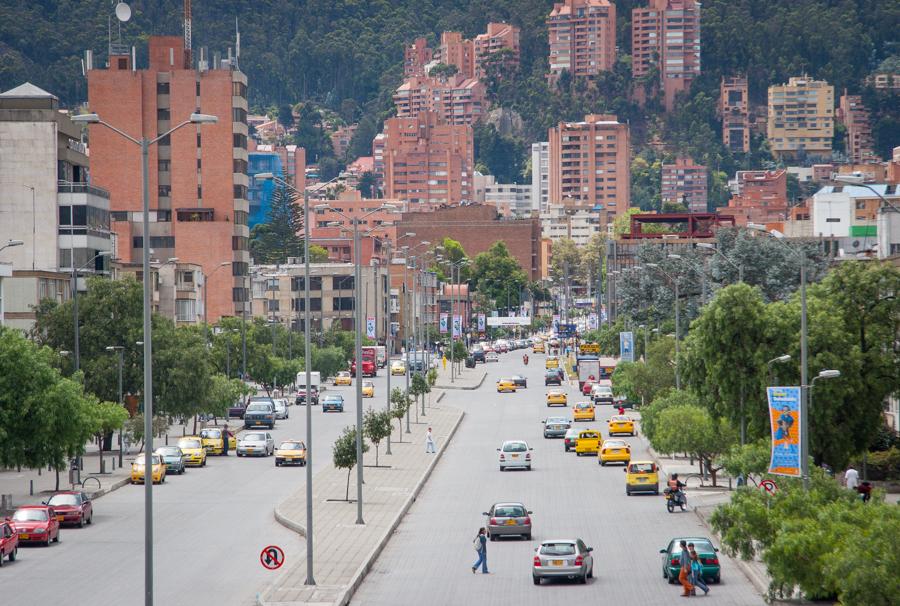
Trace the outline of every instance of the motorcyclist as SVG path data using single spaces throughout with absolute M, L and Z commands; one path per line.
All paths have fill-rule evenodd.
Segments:
M 680 481 L 677 473 L 673 473 L 667 483 L 669 493 L 676 502 L 676 504 L 681 505 L 686 504 L 686 498 L 682 489 L 686 487 L 686 484 Z
M 527 365 L 529 361 L 529 358 L 527 354 L 524 354 L 523 357 L 523 361 L 524 365 Z

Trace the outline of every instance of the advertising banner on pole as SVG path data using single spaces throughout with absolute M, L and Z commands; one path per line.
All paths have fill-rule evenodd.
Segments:
M 796 477 L 801 477 L 801 438 L 800 433 L 801 429 L 800 408 L 801 388 L 797 385 L 787 387 L 768 387 L 767 391 L 772 437 L 771 455 L 768 473 Z
M 634 341 L 633 332 L 629 331 L 620 332 L 620 357 L 622 361 L 630 362 L 634 362 Z
M 481 332 L 485 332 L 486 318 L 485 314 L 481 313 L 479 313 L 477 317 L 478 327 L 478 331 Z
M 366 336 L 371 339 L 376 339 L 376 319 L 372 316 L 366 317 Z
M 559 325 L 560 321 L 560 315 L 556 314 L 555 313 L 552 317 L 552 324 L 553 332 L 558 332 Z
M 440 315 L 439 332 L 442 334 L 446 334 L 448 331 L 448 321 L 449 313 L 441 313 Z
M 591 330 L 596 330 L 599 326 L 598 321 L 598 317 L 596 313 L 592 313 L 588 315 L 588 328 Z
M 459 338 L 461 335 L 461 315 L 454 314 L 452 322 L 452 338 Z

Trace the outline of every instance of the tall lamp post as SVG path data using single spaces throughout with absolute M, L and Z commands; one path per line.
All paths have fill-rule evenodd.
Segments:
M 357 473 L 357 517 L 356 524 L 361 525 L 365 524 L 363 516 L 363 461 L 362 442 L 363 438 L 362 391 L 362 322 L 361 305 L 362 297 L 357 295 L 357 300 L 354 305 L 355 315 L 355 348 L 356 370 L 356 427 Z M 328 210 L 342 217 L 353 224 L 354 244 L 354 288 L 356 293 L 361 293 L 361 261 L 359 224 L 366 218 L 378 212 L 385 211 L 396 211 L 396 207 L 392 205 L 382 205 L 354 218 L 327 204 L 318 204 L 314 208 Z
M 103 251 L 93 256 L 89 261 L 78 267 L 74 266 L 74 258 L 72 259 L 73 263 L 71 283 L 73 302 L 74 347 L 74 370 L 77 372 L 80 368 L 80 334 L 78 304 L 78 286 L 77 282 L 78 276 L 78 272 L 86 268 L 97 259 L 103 257 L 107 257 L 111 255 L 111 251 Z
M 767 374 L 770 382 L 774 387 L 777 382 L 777 375 L 773 376 L 772 368 L 775 363 L 785 363 L 791 360 L 791 356 L 787 354 L 782 355 L 767 361 L 766 365 L 767 367 Z
M 739 282 L 744 282 L 744 267 L 743 263 L 739 264 L 735 263 L 732 259 L 720 251 L 716 245 L 711 243 L 703 242 L 697 244 L 697 247 L 707 250 L 711 250 L 715 255 L 720 257 L 723 259 L 733 267 L 738 270 L 739 278 Z
M 209 305 L 208 292 L 208 282 L 215 273 L 223 267 L 232 265 L 230 261 L 223 261 L 208 274 L 201 271 L 203 278 L 203 317 L 205 342 L 208 348 L 209 344 L 208 321 L 208 309 Z
M 152 470 L 152 398 L 152 358 L 151 313 L 152 308 L 150 270 L 149 171 L 149 147 L 189 124 L 213 124 L 219 120 L 216 116 L 192 112 L 189 119 L 180 123 L 167 131 L 151 139 L 144 137 L 137 139 L 114 126 L 101 120 L 97 114 L 91 113 L 71 117 L 73 122 L 102 125 L 140 147 L 142 164 L 143 239 L 142 247 L 143 297 L 143 323 L 144 373 L 143 396 L 144 401 L 145 469 Z M 145 482 L 145 577 L 144 598 L 145 606 L 153 606 L 153 541 L 152 482 Z
M 675 339 L 675 363 L 676 389 L 681 389 L 680 370 L 680 324 L 679 283 L 676 277 L 661 269 L 657 263 L 645 263 L 646 266 L 656 270 L 667 278 L 674 285 L 675 307 L 675 320 L 676 324 Z
M 453 328 L 455 317 L 457 313 L 462 316 L 460 312 L 459 307 L 461 300 L 460 292 L 461 286 L 461 270 L 464 265 L 468 263 L 468 258 L 463 258 L 458 261 L 449 263 L 451 271 L 451 283 L 455 283 L 455 288 L 451 292 L 451 325 L 450 329 L 451 371 L 451 383 L 454 383 L 455 371 L 455 361 Z M 462 318 L 460 321 L 460 330 L 462 333 Z M 455 270 L 456 280 L 453 279 Z
M 124 346 L 107 346 L 105 350 L 112 352 L 116 352 L 117 356 L 118 376 L 118 401 L 121 407 L 124 405 L 123 398 L 123 374 L 124 352 Z M 120 427 L 118 440 L 119 450 L 119 467 L 123 467 L 123 439 L 122 428 Z

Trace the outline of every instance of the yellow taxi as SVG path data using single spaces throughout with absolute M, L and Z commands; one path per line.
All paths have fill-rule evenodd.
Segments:
M 363 381 L 362 388 L 362 396 L 365 398 L 374 398 L 375 387 L 373 381 Z
M 559 368 L 559 362 L 558 358 L 554 357 L 548 357 L 545 362 L 545 369 L 555 369 Z
M 209 454 L 220 455 L 224 454 L 222 433 L 224 429 L 213 427 L 208 427 L 201 430 L 200 435 L 201 442 L 203 447 Z M 232 432 L 228 431 L 228 442 L 229 450 L 235 451 L 237 443 L 236 438 Z
M 191 466 L 202 467 L 206 465 L 207 451 L 203 446 L 200 436 L 186 436 L 179 439 L 177 445 L 182 451 L 184 455 L 184 461 L 186 466 Z
M 610 437 L 616 434 L 629 434 L 631 437 L 635 435 L 634 421 L 629 417 L 622 415 L 617 415 L 612 417 L 608 421 L 608 432 Z
M 601 440 L 601 436 L 600 431 L 591 429 L 580 431 L 577 436 L 575 450 L 577 455 L 580 456 L 587 454 L 596 455 L 598 451 Z
M 391 363 L 390 372 L 393 377 L 398 375 L 402 376 L 406 374 L 407 370 L 405 362 L 401 360 L 396 360 Z
M 658 469 L 655 463 L 651 461 L 634 461 L 628 463 L 624 471 L 626 475 L 626 495 L 630 497 L 632 493 L 639 492 L 651 492 L 657 495 L 659 494 L 659 484 Z
M 543 342 L 535 342 L 533 345 L 533 353 L 545 353 L 545 346 Z
M 306 466 L 306 456 L 307 450 L 304 442 L 297 440 L 285 440 L 278 445 L 274 452 L 276 467 L 284 465 L 295 465 Z
M 352 383 L 352 379 L 350 371 L 339 371 L 337 375 L 333 379 L 333 386 L 350 386 Z
M 599 452 L 600 465 L 604 467 L 607 463 L 616 462 L 622 462 L 627 466 L 630 461 L 630 446 L 624 441 L 620 439 L 608 439 L 603 442 Z
M 595 421 L 595 408 L 592 402 L 586 401 L 576 403 L 573 410 L 573 421 Z
M 549 406 L 567 406 L 567 397 L 566 393 L 560 390 L 554 390 L 547 392 L 546 397 L 546 404 L 549 408 Z
M 511 392 L 513 393 L 517 391 L 517 387 L 515 383 L 512 379 L 506 378 L 502 378 L 497 380 L 496 388 L 498 393 L 505 392 Z
M 151 481 L 155 484 L 164 482 L 166 475 L 166 466 L 161 456 L 154 454 L 151 457 Z M 132 463 L 130 479 L 132 484 L 143 483 L 145 478 L 145 454 L 139 454 Z

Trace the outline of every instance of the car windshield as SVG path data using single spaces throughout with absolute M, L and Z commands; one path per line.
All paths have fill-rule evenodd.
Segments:
M 523 442 L 511 442 L 503 445 L 503 451 L 508 452 L 523 452 L 527 450 L 527 445 Z
M 363 383 L 363 387 L 373 387 L 374 389 L 374 383 L 371 381 L 364 381 Z
M 325 399 L 326 402 L 342 402 L 343 400 L 342 396 L 336 395 L 334 396 L 326 396 Z
M 221 438 L 221 430 L 217 429 L 205 429 L 200 432 L 201 438 L 216 439 Z
M 145 459 L 143 455 L 139 455 L 133 462 L 134 465 L 141 466 L 145 466 Z M 157 455 L 151 455 L 151 464 L 156 465 L 160 464 L 160 457 Z
M 516 505 L 497 506 L 494 511 L 494 517 L 523 517 L 526 515 L 526 511 L 523 506 Z
M 629 466 L 629 473 L 650 473 L 654 472 L 654 464 L 649 462 L 645 463 L 634 463 Z
M 547 424 L 563 424 L 568 423 L 568 419 L 567 418 L 557 417 L 552 417 L 547 419 Z
M 305 445 L 301 442 L 291 441 L 287 441 L 289 442 L 284 442 L 280 444 L 279 449 L 282 450 L 305 450 Z
M 48 505 L 55 506 L 76 506 L 81 504 L 81 500 L 79 496 L 74 494 L 56 494 L 48 501 Z
M 600 437 L 598 433 L 594 432 L 582 432 L 579 436 L 580 439 L 596 439 Z
M 247 411 L 250 412 L 260 411 L 267 412 L 271 410 L 271 405 L 266 403 L 252 403 L 247 407 Z
M 616 440 L 608 440 L 603 443 L 604 448 L 621 448 L 626 446 L 626 443 L 624 441 Z
M 572 543 L 546 543 L 541 546 L 540 554 L 545 555 L 557 556 L 574 555 L 575 553 L 575 545 Z
M 351 375 L 349 371 L 341 371 L 343 372 L 339 372 L 338 375 L 340 377 L 350 377 Z
M 612 422 L 629 422 L 630 420 L 628 417 L 624 416 L 613 416 L 611 419 Z
M 169 446 L 167 447 L 163 447 L 156 449 L 155 454 L 163 456 L 172 456 L 176 457 L 182 454 L 181 450 L 177 447 L 173 446 Z
M 583 402 L 581 402 L 576 404 L 577 409 L 587 409 L 592 408 L 592 404 Z
M 24 522 L 31 521 L 46 521 L 48 517 L 47 511 L 42 509 L 21 509 L 16 511 L 13 517 L 14 521 Z
M 199 440 L 195 439 L 183 439 L 178 441 L 178 446 L 183 449 L 193 449 L 200 448 L 201 444 Z
M 695 551 L 700 552 L 714 552 L 714 547 L 708 540 L 702 539 L 687 539 L 687 543 L 694 543 Z M 672 542 L 671 554 L 677 554 L 681 552 L 680 539 Z
M 261 433 L 249 433 L 242 436 L 242 441 L 265 441 L 265 434 Z

